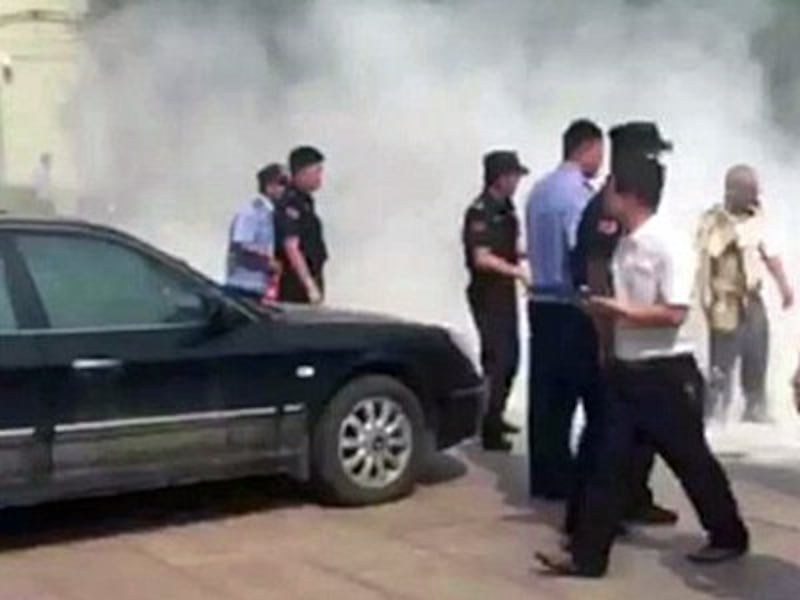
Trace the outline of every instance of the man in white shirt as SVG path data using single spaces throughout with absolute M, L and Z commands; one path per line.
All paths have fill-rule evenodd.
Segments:
M 690 242 L 683 243 L 678 232 L 657 215 L 665 171 L 655 158 L 636 157 L 617 165 L 607 193 L 608 208 L 626 232 L 613 256 L 614 298 L 592 296 L 586 301 L 588 311 L 615 321 L 614 362 L 609 374 L 609 392 L 603 439 L 593 472 L 589 476 L 575 530 L 564 554 L 537 554 L 537 558 L 552 572 L 562 575 L 600 577 L 605 574 L 614 537 L 624 510 L 624 485 L 633 455 L 634 441 L 639 438 L 648 440 L 674 473 L 689 497 L 709 538 L 707 545 L 688 557 L 696 563 L 715 563 L 733 559 L 747 552 L 750 540 L 724 472 L 708 446 L 703 429 L 702 382 L 693 354 L 694 346 L 683 327 L 690 306 L 695 270 Z

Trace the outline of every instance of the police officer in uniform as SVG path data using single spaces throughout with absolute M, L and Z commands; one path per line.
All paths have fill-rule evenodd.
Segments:
M 529 278 L 526 271 L 519 263 L 519 223 L 511 200 L 523 176 L 529 173 L 528 169 L 520 163 L 516 153 L 509 151 L 495 151 L 484 156 L 484 190 L 466 211 L 463 227 L 463 241 L 466 263 L 470 276 L 467 296 L 472 315 L 480 335 L 482 367 L 489 384 L 489 403 L 482 427 L 482 441 L 484 449 L 494 451 L 510 451 L 511 445 L 504 435 L 520 432 L 518 428 L 503 419 L 506 404 L 518 367 L 519 355 L 518 316 L 516 282 L 529 286 Z
M 320 189 L 322 182 L 324 156 L 318 149 L 308 146 L 301 146 L 291 152 L 289 158 L 291 181 L 276 210 L 275 222 L 278 241 L 278 256 L 284 268 L 279 287 L 279 300 L 283 302 L 317 304 L 324 300 L 324 266 L 329 256 L 323 234 L 323 225 L 315 209 L 315 202 L 312 194 Z

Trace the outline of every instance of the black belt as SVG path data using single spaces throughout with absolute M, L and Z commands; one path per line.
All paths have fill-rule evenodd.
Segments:
M 615 359 L 613 364 L 620 367 L 634 371 L 641 370 L 649 370 L 654 368 L 684 364 L 695 361 L 694 355 L 690 353 L 683 353 L 675 355 L 658 357 L 631 361 L 629 360 Z

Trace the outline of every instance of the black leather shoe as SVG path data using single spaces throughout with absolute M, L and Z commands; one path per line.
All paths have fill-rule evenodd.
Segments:
M 688 555 L 688 559 L 693 563 L 711 565 L 731 561 L 740 558 L 748 552 L 747 546 L 729 547 L 720 547 L 709 544 L 698 550 Z
M 518 434 L 522 431 L 519 427 L 507 421 L 503 420 L 500 424 L 500 429 L 502 433 L 509 434 Z
M 482 436 L 482 446 L 485 451 L 502 452 L 509 453 L 513 447 L 512 443 L 506 440 L 501 436 Z
M 680 520 L 677 512 L 653 504 L 651 505 L 642 507 L 634 511 L 626 518 L 626 522 L 637 525 L 656 526 L 669 526 L 674 525 Z
M 551 553 L 537 552 L 534 557 L 540 564 L 544 570 L 545 574 L 561 577 L 594 578 L 598 578 L 603 576 L 602 572 L 586 569 L 576 564 L 570 553 Z

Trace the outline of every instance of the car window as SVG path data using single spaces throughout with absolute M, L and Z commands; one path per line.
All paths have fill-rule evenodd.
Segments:
M 0 256 L 0 332 L 5 331 L 18 329 L 18 325 L 14 313 L 7 281 L 5 260 Z
M 17 236 L 17 245 L 27 265 L 45 307 L 52 329 L 101 328 L 195 322 L 201 320 L 205 314 L 200 285 L 142 253 L 120 244 L 102 239 L 67 235 L 26 234 Z

